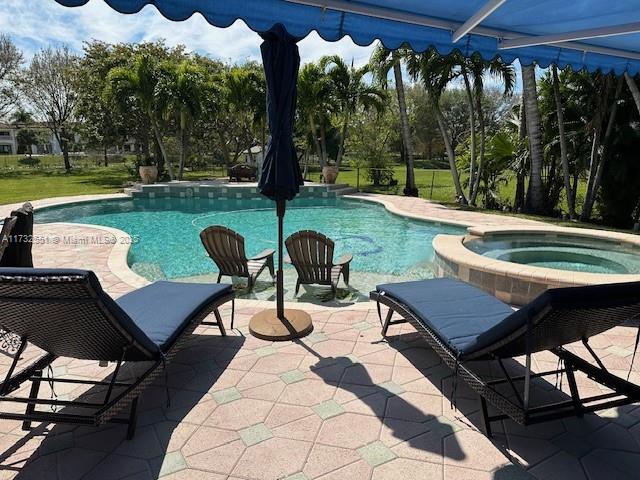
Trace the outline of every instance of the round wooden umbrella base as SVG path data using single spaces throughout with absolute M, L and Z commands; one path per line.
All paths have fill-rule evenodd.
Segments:
M 269 309 L 256 314 L 251 318 L 249 326 L 250 333 L 257 338 L 270 341 L 285 341 L 306 336 L 313 331 L 313 326 L 311 318 L 307 313 L 301 310 L 293 309 L 286 309 L 284 312 L 285 321 L 278 318 L 276 309 Z

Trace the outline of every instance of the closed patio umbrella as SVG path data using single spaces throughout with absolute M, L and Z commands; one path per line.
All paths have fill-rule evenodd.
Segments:
M 303 336 L 312 330 L 312 325 L 309 315 L 301 310 L 284 310 L 283 263 L 283 223 L 287 202 L 296 196 L 303 181 L 293 141 L 293 123 L 296 109 L 297 79 L 300 61 L 297 43 L 297 39 L 288 34 L 282 25 L 278 24 L 261 35 L 265 41 L 260 45 L 267 86 L 267 108 L 270 136 L 269 142 L 262 168 L 259 187 L 261 193 L 276 202 L 276 210 L 278 221 L 278 263 L 276 287 L 276 310 L 267 310 L 259 313 L 252 318 L 250 324 L 250 332 L 259 338 L 282 340 Z

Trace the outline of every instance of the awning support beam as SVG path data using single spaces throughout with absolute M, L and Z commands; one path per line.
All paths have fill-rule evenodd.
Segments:
M 505 49 L 520 48 L 541 45 L 558 44 L 558 43 L 613 36 L 632 34 L 640 32 L 640 22 L 636 22 L 627 24 L 583 30 L 558 34 L 539 36 L 524 36 L 516 38 L 502 40 L 499 44 L 499 49 Z
M 463 25 L 459 22 L 453 22 L 440 19 L 382 7 L 377 7 L 354 3 L 343 0 L 286 0 L 287 2 L 341 12 L 361 15 L 376 18 L 421 26 L 444 29 L 453 32 Z M 555 44 L 556 47 L 588 53 L 594 53 L 613 56 L 640 61 L 640 53 L 630 51 L 575 42 L 563 41 Z M 527 37 L 520 33 L 478 26 L 471 32 L 475 35 L 480 35 L 494 38 L 502 42 L 519 38 L 521 39 Z M 530 36 L 527 38 L 537 38 Z
M 470 32 L 502 5 L 508 0 L 489 0 L 473 15 L 457 29 L 453 32 L 452 39 L 453 43 L 457 42 Z

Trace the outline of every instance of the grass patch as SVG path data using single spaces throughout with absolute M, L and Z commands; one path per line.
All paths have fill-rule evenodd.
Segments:
M 116 193 L 121 190 L 130 177 L 124 165 L 114 165 L 109 167 L 75 169 L 68 173 L 63 170 L 20 170 L 3 172 L 0 179 L 0 204 L 15 203 L 53 197 L 74 195 Z

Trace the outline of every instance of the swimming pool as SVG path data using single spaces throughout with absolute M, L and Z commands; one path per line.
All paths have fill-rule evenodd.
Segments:
M 502 235 L 481 239 L 474 239 L 465 242 L 465 246 L 472 251 L 487 257 L 527 265 L 556 269 L 589 273 L 610 274 L 640 274 L 640 251 L 624 246 L 618 243 L 587 238 L 573 237 L 553 237 L 529 234 L 525 237 L 521 235 Z
M 71 204 L 43 209 L 36 212 L 36 223 L 63 222 L 93 224 L 116 228 L 126 232 L 136 239 L 129 252 L 128 263 L 134 271 L 150 280 L 191 278 L 218 272 L 215 264 L 206 256 L 198 233 L 209 225 L 220 224 L 237 231 L 245 237 L 247 253 L 252 255 L 266 248 L 276 248 L 276 217 L 273 203 L 265 200 L 224 200 L 197 198 L 183 199 L 176 198 L 143 199 L 135 198 Z M 285 236 L 302 229 L 318 230 L 335 240 L 337 256 L 347 252 L 353 253 L 352 271 L 406 278 L 427 278 L 433 276 L 432 260 L 433 256 L 432 240 L 439 233 L 462 234 L 463 228 L 407 219 L 387 212 L 383 206 L 368 202 L 344 199 L 320 199 L 300 198 L 289 203 L 285 220 Z

